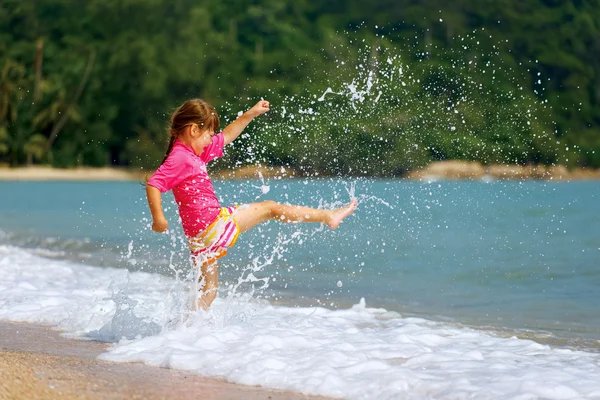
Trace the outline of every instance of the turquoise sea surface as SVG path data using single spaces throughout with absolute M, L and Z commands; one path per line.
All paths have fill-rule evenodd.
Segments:
M 215 188 L 223 206 L 268 200 L 326 208 L 343 205 L 353 196 L 359 200 L 357 211 L 334 232 L 318 224 L 285 224 L 270 222 L 242 235 L 220 264 L 221 291 L 236 289 L 278 305 L 344 308 L 365 299 L 368 306 L 411 315 L 555 344 L 598 351 L 600 335 L 600 182 L 480 181 L 443 181 L 423 183 L 399 180 L 296 179 L 261 181 L 216 181 Z M 27 249 L 48 259 L 74 261 L 89 265 L 139 270 L 171 276 L 186 274 L 189 269 L 188 253 L 171 194 L 164 198 L 170 229 L 166 235 L 150 232 L 144 188 L 138 182 L 0 182 L 0 244 Z

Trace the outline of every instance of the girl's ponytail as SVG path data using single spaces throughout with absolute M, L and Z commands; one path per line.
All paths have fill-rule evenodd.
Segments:
M 172 150 L 177 136 L 171 132 L 169 143 L 164 157 L 160 165 L 164 164 L 165 160 L 166 161 Z
M 171 131 L 171 133 L 168 146 L 164 157 L 159 166 L 160 168 L 160 165 L 164 164 L 164 163 L 170 154 L 173 148 L 177 135 Z M 146 174 L 145 178 L 145 182 L 141 185 L 146 186 L 149 180 L 149 178 Z

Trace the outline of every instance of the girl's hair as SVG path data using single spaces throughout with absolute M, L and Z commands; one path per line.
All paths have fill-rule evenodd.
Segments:
M 172 150 L 174 144 L 177 137 L 184 128 L 195 123 L 202 129 L 208 129 L 215 132 L 220 128 L 220 121 L 217 113 L 214 107 L 201 99 L 192 99 L 186 101 L 175 110 L 171 116 L 170 123 L 168 130 L 169 134 L 169 143 L 164 157 L 161 163 L 161 165 L 165 162 Z

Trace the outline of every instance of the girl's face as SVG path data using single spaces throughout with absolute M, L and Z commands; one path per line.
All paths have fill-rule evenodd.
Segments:
M 197 125 L 193 125 L 191 131 L 191 147 L 197 155 L 201 155 L 205 147 L 212 143 L 212 139 L 217 133 L 209 129 L 201 130 Z

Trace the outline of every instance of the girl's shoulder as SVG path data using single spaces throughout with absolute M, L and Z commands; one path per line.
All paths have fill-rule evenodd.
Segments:
M 201 173 L 206 172 L 206 162 L 199 156 L 195 154 L 192 150 L 185 146 L 183 146 L 178 148 L 174 148 L 170 155 L 168 159 L 169 163 L 174 167 L 180 170 L 184 170 L 191 174 Z
M 167 159 L 172 162 L 179 163 L 191 163 L 194 158 L 195 154 L 188 148 L 184 144 L 179 146 L 174 146 L 172 150 Z

